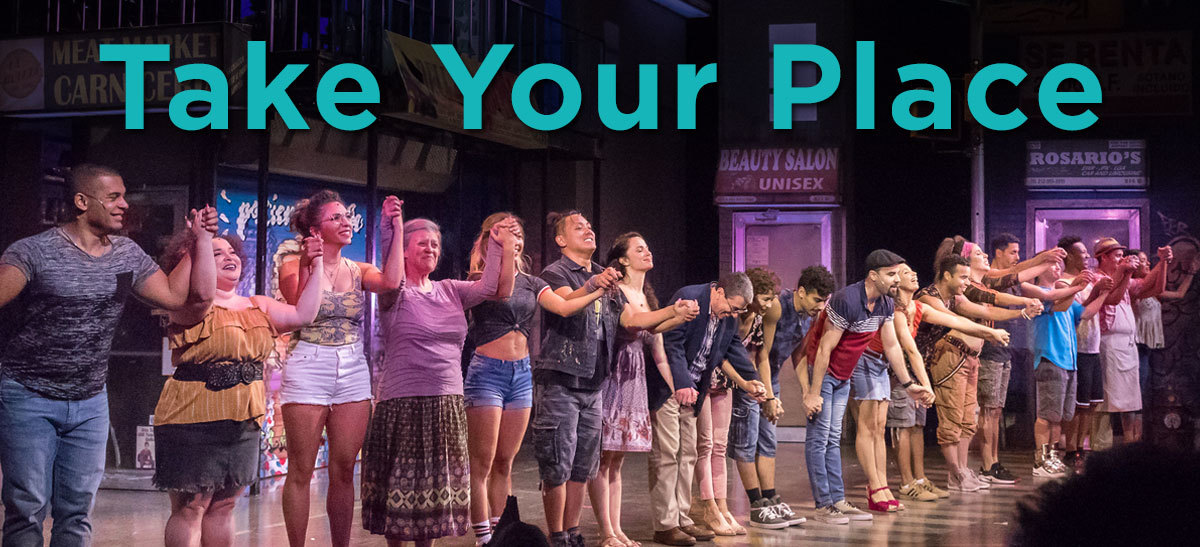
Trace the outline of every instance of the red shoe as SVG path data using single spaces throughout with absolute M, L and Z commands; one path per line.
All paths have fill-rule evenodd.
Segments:
M 889 512 L 895 512 L 898 510 L 896 505 L 894 505 L 892 500 L 877 502 L 872 498 L 874 494 L 881 491 L 888 490 L 887 486 L 872 490 L 868 486 L 867 489 L 868 494 L 867 496 L 868 508 L 870 511 L 886 513 Z

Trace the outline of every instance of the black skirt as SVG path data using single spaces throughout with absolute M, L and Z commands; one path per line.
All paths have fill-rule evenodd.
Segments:
M 216 491 L 244 487 L 255 480 L 258 470 L 260 427 L 255 419 L 243 421 L 226 420 L 189 424 L 155 425 L 155 441 L 156 469 L 153 481 L 155 486 L 162 489 L 191 493 Z

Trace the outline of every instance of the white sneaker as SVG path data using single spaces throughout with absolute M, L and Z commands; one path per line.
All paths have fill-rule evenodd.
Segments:
M 950 491 L 963 492 L 976 492 L 979 488 L 978 483 L 970 479 L 969 475 L 957 472 L 951 472 L 948 479 L 948 485 L 947 489 Z
M 818 508 L 815 512 L 813 518 L 815 521 L 827 524 L 844 525 L 848 524 L 850 519 L 834 506 L 829 506 L 822 508 Z
M 980 478 L 980 476 L 973 470 L 968 467 L 966 470 L 966 474 L 977 484 L 979 490 L 988 489 L 991 487 L 990 481 L 986 481 Z
M 873 516 L 869 513 L 862 511 L 850 503 L 843 499 L 835 503 L 833 507 L 842 513 L 851 520 L 868 521 L 873 520 Z

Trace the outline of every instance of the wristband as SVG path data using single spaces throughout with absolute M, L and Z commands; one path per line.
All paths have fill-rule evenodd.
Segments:
M 901 387 L 905 389 L 914 384 L 916 382 L 913 380 L 911 378 L 908 382 L 904 383 Z

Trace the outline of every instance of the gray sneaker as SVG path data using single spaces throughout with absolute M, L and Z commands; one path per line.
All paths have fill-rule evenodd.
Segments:
M 787 521 L 789 526 L 796 526 L 805 523 L 807 519 L 804 517 L 797 514 L 784 502 L 782 500 L 780 495 L 777 494 L 768 500 L 775 505 L 778 514 Z
M 772 503 L 770 499 L 762 498 L 752 504 L 750 514 L 750 526 L 754 527 L 774 530 L 788 527 L 789 523 L 778 511 L 779 507 Z
M 873 516 L 869 513 L 862 511 L 850 503 L 843 499 L 835 503 L 833 506 L 851 520 L 864 521 L 868 521 L 873 520 Z
M 847 525 L 850 519 L 834 506 L 827 506 L 816 510 L 813 517 L 815 521 L 827 524 L 843 525 Z

